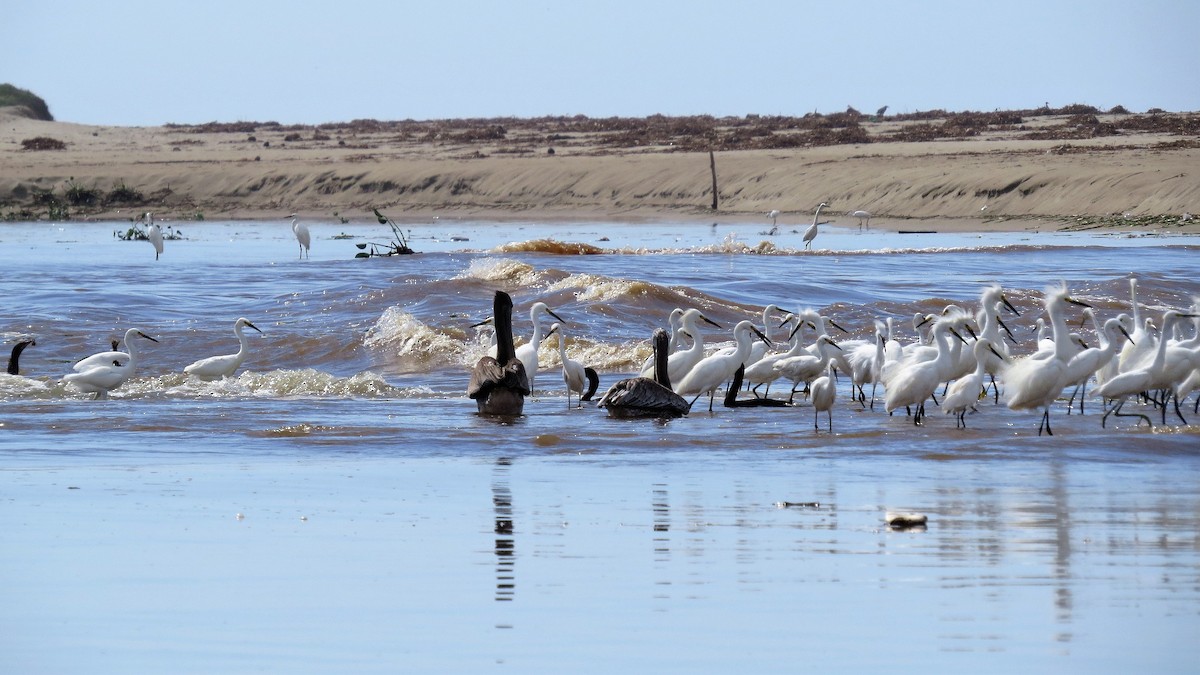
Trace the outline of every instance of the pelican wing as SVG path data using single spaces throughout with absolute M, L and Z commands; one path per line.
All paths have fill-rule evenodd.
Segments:
M 606 408 L 612 415 L 621 416 L 623 412 L 630 416 L 679 416 L 687 413 L 689 409 L 687 401 L 672 391 L 647 378 L 637 377 L 619 381 L 611 387 L 597 405 Z
M 493 389 L 502 388 L 513 390 L 522 395 L 529 395 L 529 385 L 524 366 L 519 359 L 512 358 L 506 366 L 502 366 L 496 359 L 489 356 L 483 356 L 477 363 L 472 373 L 468 388 L 468 396 L 472 399 L 486 398 Z

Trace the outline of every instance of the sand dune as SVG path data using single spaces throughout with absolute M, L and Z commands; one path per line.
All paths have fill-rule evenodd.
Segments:
M 876 226 L 902 226 L 914 219 L 940 219 L 976 227 L 1067 227 L 1086 215 L 1088 224 L 1130 224 L 1195 230 L 1195 220 L 1183 222 L 1183 213 L 1200 213 L 1200 144 L 1196 136 L 1166 131 L 1128 131 L 1091 138 L 1030 138 L 1032 128 L 1063 128 L 1063 116 L 1026 117 L 1019 126 L 988 127 L 969 137 L 918 142 L 865 142 L 811 147 L 718 150 L 715 154 L 721 204 L 713 213 L 709 156 L 690 137 L 673 144 L 613 143 L 613 133 L 557 133 L 544 122 L 482 121 L 447 132 L 409 132 L 393 124 L 292 128 L 271 124 L 146 127 L 112 127 L 36 121 L 0 110 L 0 214 L 48 217 L 42 190 L 62 196 L 71 185 L 93 189 L 101 196 L 97 204 L 68 206 L 73 218 L 125 217 L 144 210 L 175 218 L 277 218 L 295 211 L 316 218 L 370 219 L 370 207 L 381 207 L 400 220 L 439 217 L 761 219 L 768 210 L 781 210 L 780 224 L 807 222 L 819 201 L 828 202 L 827 216 L 850 225 L 849 211 L 868 209 Z M 861 124 L 865 140 L 884 139 L 907 123 L 888 120 Z M 22 140 L 46 136 L 65 142 L 64 150 L 24 150 Z M 104 204 L 104 196 L 121 184 L 141 194 L 141 200 Z

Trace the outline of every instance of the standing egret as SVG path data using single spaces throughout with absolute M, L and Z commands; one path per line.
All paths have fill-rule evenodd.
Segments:
M 730 379 L 739 367 L 743 366 L 746 359 L 750 354 L 752 342 L 756 336 L 766 342 L 766 337 L 749 321 L 740 321 L 733 331 L 737 346 L 733 354 L 717 353 L 700 360 L 683 378 L 676 387 L 676 393 L 681 395 L 696 394 L 689 406 L 704 393 L 708 393 L 710 397 L 709 411 L 711 412 L 715 390 Z
M 1068 361 L 1078 350 L 1072 345 L 1064 314 L 1067 303 L 1086 307 L 1090 306 L 1070 297 L 1065 287 L 1053 287 L 1046 290 L 1044 305 L 1050 319 L 1053 347 L 1050 353 L 1041 357 L 1036 353 L 1015 362 L 1004 374 L 1004 381 L 1008 407 L 1013 410 L 1042 408 L 1044 412 L 1038 430 L 1039 437 L 1044 428 L 1048 435 L 1053 435 L 1049 417 L 1050 406 L 1064 389 Z
M 813 240 L 814 240 L 818 233 L 818 220 L 821 209 L 829 205 L 823 201 L 817 208 L 814 217 L 813 223 L 808 227 L 803 235 L 804 248 L 809 249 Z
M 299 222 L 295 214 L 291 214 L 292 220 L 291 228 L 300 248 L 300 258 L 303 259 L 309 253 L 311 240 L 310 233 L 307 225 Z
M 777 219 L 780 214 L 779 210 L 775 209 L 767 213 L 767 217 L 772 219 L 772 227 L 768 234 L 772 236 L 777 235 L 779 231 L 777 224 Z
M 810 399 L 814 408 L 814 429 L 819 431 L 819 413 L 823 411 L 827 412 L 828 430 L 832 433 L 832 408 L 834 404 L 836 395 L 836 386 L 832 376 L 833 372 L 833 364 L 827 364 L 826 373 L 813 381 L 810 387 L 811 392 Z
M 776 373 L 792 382 L 791 392 L 788 400 L 789 404 L 793 402 L 798 385 L 802 382 L 811 390 L 810 383 L 824 372 L 837 353 L 841 351 L 841 347 L 826 334 L 821 334 L 809 352 L 801 352 L 796 356 L 781 359 L 775 362 L 773 366 Z
M 196 361 L 184 368 L 185 374 L 193 375 L 202 380 L 214 380 L 231 376 L 242 363 L 247 355 L 248 347 L 248 342 L 243 333 L 243 327 L 248 327 L 258 332 L 263 332 L 259 329 L 246 318 L 240 318 L 235 321 L 234 330 L 240 346 L 238 352 L 234 354 L 210 357 Z
M 148 239 L 152 244 L 156 252 L 156 261 L 164 250 L 163 243 L 163 236 L 160 227 L 154 223 L 153 218 L 151 213 L 147 212 L 146 217 L 148 224 L 147 235 Z
M 672 382 L 680 382 L 694 366 L 704 358 L 704 339 L 697 322 L 701 320 L 720 329 L 720 326 L 706 317 L 698 310 L 693 308 L 684 311 L 681 321 L 681 331 L 693 340 L 692 346 L 687 350 L 681 350 L 669 355 L 668 368 L 669 377 Z
M 548 314 L 561 323 L 567 323 L 549 308 L 544 302 L 536 302 L 531 308 L 529 314 L 533 327 L 533 332 L 529 342 L 520 346 L 515 351 L 515 355 L 523 362 L 530 392 L 532 393 L 534 380 L 538 370 L 538 350 L 542 341 L 549 333 L 543 334 L 539 320 L 541 314 Z
M 11 375 L 19 375 L 19 359 L 23 351 L 30 346 L 36 346 L 35 340 L 23 340 L 14 345 L 7 366 L 7 373 Z
M 1124 414 L 1119 411 L 1129 396 L 1136 395 L 1154 388 L 1166 361 L 1167 337 L 1177 319 L 1184 317 L 1190 318 L 1194 315 L 1180 313 L 1170 309 L 1163 316 L 1160 337 L 1150 362 L 1135 365 L 1132 369 L 1123 371 L 1094 389 L 1095 393 L 1106 399 L 1116 399 L 1116 403 L 1107 410 L 1102 417 L 1102 429 L 1109 415 L 1139 417 L 1146 420 L 1148 424 L 1152 426 L 1150 419 L 1142 414 Z
M 1067 364 L 1067 369 L 1064 379 L 1064 386 L 1076 386 L 1068 405 L 1068 413 L 1070 413 L 1076 394 L 1080 394 L 1080 414 L 1084 413 L 1084 400 L 1086 396 L 1086 382 L 1115 357 L 1121 335 L 1131 340 L 1129 334 L 1121 324 L 1119 316 L 1107 320 L 1098 332 L 1099 346 L 1085 349 L 1071 357 Z
M 135 374 L 138 352 L 133 338 L 140 337 L 156 342 L 157 340 L 135 328 L 130 328 L 125 333 L 124 340 L 127 352 L 102 352 L 83 359 L 73 366 L 74 372 L 64 376 L 63 381 L 74 386 L 85 393 L 94 393 L 97 400 L 107 399 L 110 391 L 120 386 Z
M 856 210 L 849 214 L 852 217 L 859 219 L 860 230 L 862 228 L 865 220 L 866 225 L 869 229 L 869 222 L 872 215 L 870 212 L 863 210 Z
M 596 405 L 607 410 L 610 417 L 625 418 L 639 418 L 650 417 L 662 419 L 680 417 L 688 414 L 690 406 L 686 400 L 672 391 L 667 368 L 669 338 L 666 331 L 660 328 L 655 331 L 653 340 L 654 378 L 638 377 L 624 379 L 612 385 Z
M 478 413 L 505 416 L 518 416 L 522 414 L 524 398 L 530 391 L 524 364 L 515 355 L 512 333 L 512 301 L 507 293 L 497 291 L 494 298 L 493 320 L 497 337 L 497 354 L 495 358 L 488 356 L 481 357 L 473 369 L 468 388 L 468 397 L 477 401 Z
M 973 354 L 976 365 L 974 371 L 954 381 L 948 388 L 942 400 L 941 409 L 944 414 L 954 414 L 957 418 L 956 428 L 966 428 L 965 419 L 966 412 L 974 407 L 980 398 L 984 396 L 983 380 L 987 367 L 989 356 L 993 356 L 1003 363 L 1004 358 L 988 338 L 978 338 L 973 345 Z
M 584 367 L 580 362 L 571 359 L 567 356 L 564 331 L 559 323 L 554 323 L 551 327 L 549 334 L 558 333 L 558 348 L 562 369 L 563 379 L 567 389 L 568 409 L 571 407 L 570 400 L 572 392 L 578 395 L 580 408 L 583 401 L 589 399 L 598 387 L 598 376 L 593 369 Z M 589 384 L 586 392 L 584 386 L 585 381 Z
M 937 352 L 933 359 L 899 363 L 896 370 L 885 376 L 885 410 L 890 414 L 899 407 L 916 407 L 913 416 L 913 425 L 922 425 L 925 417 L 924 405 L 926 400 L 933 396 L 939 384 L 943 381 L 942 372 L 951 365 L 951 347 L 947 333 L 951 333 L 961 341 L 961 337 L 948 321 L 937 321 L 934 325 L 932 333 Z

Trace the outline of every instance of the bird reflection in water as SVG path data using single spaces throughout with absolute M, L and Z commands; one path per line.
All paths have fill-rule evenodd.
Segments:
M 495 537 L 494 550 L 496 557 L 496 601 L 512 601 L 515 596 L 515 545 L 511 488 L 509 482 L 509 468 L 512 462 L 510 458 L 498 458 L 494 467 L 492 488 L 495 517 L 494 530 Z

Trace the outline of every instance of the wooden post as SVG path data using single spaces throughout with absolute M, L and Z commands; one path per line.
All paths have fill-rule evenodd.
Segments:
M 710 165 L 712 176 L 712 190 L 713 194 L 712 207 L 713 211 L 718 211 L 719 196 L 716 170 L 715 165 L 715 157 L 714 153 L 710 148 Z

